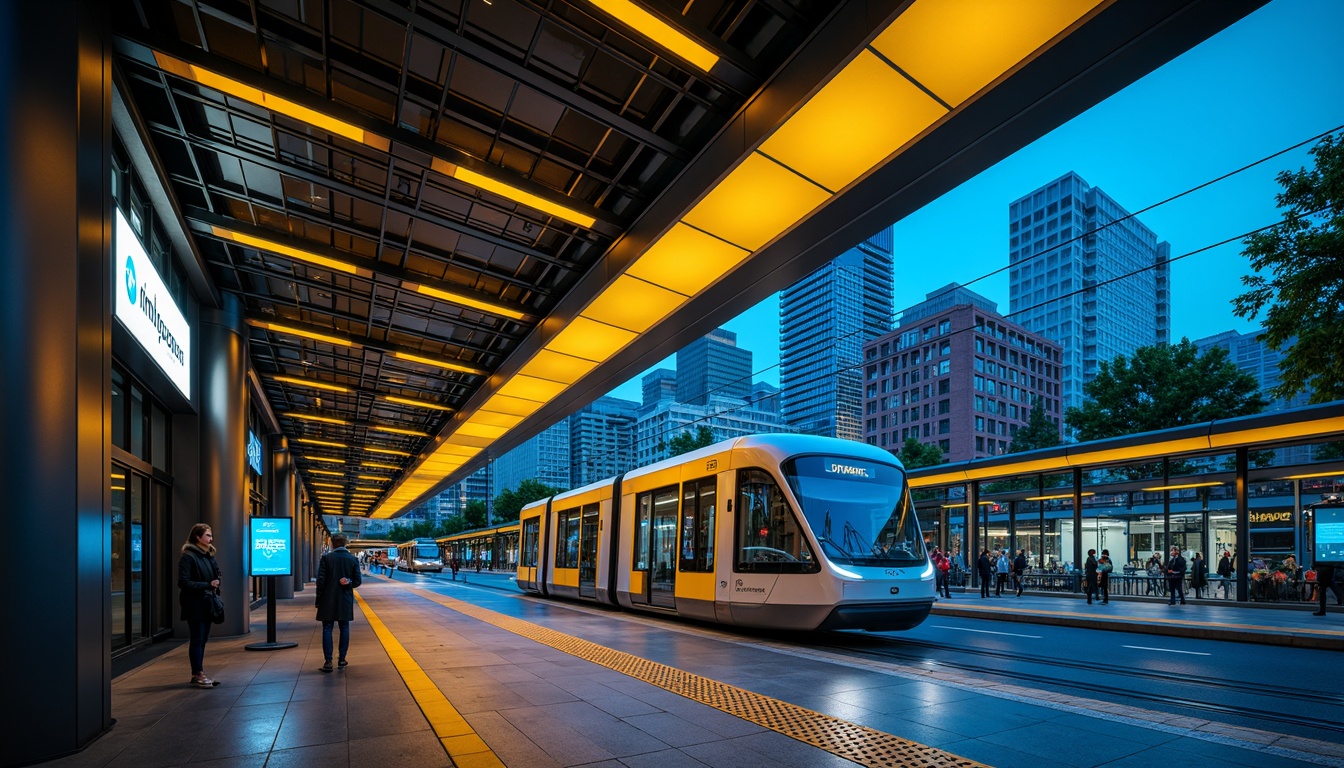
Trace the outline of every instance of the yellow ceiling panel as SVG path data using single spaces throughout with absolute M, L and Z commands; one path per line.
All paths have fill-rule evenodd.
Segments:
M 708 193 L 683 219 L 685 223 L 754 252 L 788 229 L 830 197 L 829 192 L 755 151 Z
M 580 316 L 571 321 L 547 344 L 545 348 L 559 353 L 597 362 L 605 361 L 637 336 L 634 332 L 602 323 Z M 503 392 L 507 386 L 499 391 Z
M 865 50 L 760 146 L 760 151 L 792 169 L 834 191 L 840 190 L 866 173 L 949 111 L 871 52 Z
M 495 394 L 479 409 L 521 416 L 528 416 L 540 408 L 543 403 L 503 395 Z
M 457 444 L 450 442 L 445 442 L 435 450 L 433 456 L 458 456 L 468 458 L 479 453 L 481 449 L 471 446 Z
M 687 296 L 631 276 L 625 273 L 619 277 L 598 296 L 581 314 L 585 317 L 610 325 L 637 332 L 646 331 L 684 303 Z
M 524 417 L 486 411 L 478 411 L 467 421 L 471 422 L 509 428 L 515 426 L 522 421 Z
M 625 273 L 688 296 L 693 296 L 733 269 L 750 255 L 749 251 L 679 222 L 650 247 Z
M 499 389 L 498 394 L 510 397 L 515 397 L 538 402 L 539 404 L 547 402 L 564 390 L 566 385 L 556 382 L 520 375 L 515 375 Z
M 520 373 L 562 383 L 571 384 L 596 367 L 597 363 L 592 361 L 543 349 L 521 368 Z
M 872 43 L 873 47 L 940 98 L 955 108 L 1030 55 L 1049 40 L 1107 0 L 1018 0 L 1014 2 L 999 0 L 919 0 L 904 12 Z
M 456 428 L 454 435 L 458 435 L 480 437 L 492 439 L 497 439 L 507 432 L 509 428 L 476 423 L 469 421 Z

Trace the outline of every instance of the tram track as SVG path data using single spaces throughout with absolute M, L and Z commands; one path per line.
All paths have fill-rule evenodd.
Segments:
M 1159 704 L 1165 707 L 1246 718 L 1256 723 L 1274 722 L 1344 734 L 1344 723 L 1335 720 L 1313 717 L 1285 711 L 1303 703 L 1344 707 L 1344 695 L 1318 691 L 1306 691 L 1271 685 L 1255 685 L 1222 679 L 1212 680 L 1156 670 L 1141 670 L 1113 665 L 974 648 L 952 648 L 930 642 L 901 638 L 890 641 L 905 646 L 918 646 L 942 652 L 1005 660 L 1021 664 L 1034 664 L 1153 682 L 1195 685 L 1214 690 L 1234 690 L 1248 695 L 1271 696 L 1285 701 L 1284 710 L 1261 706 L 1253 707 L 1218 703 L 1142 690 L 1125 690 L 1126 699 Z M 833 653 L 853 655 L 876 661 L 897 660 L 901 663 L 940 668 L 980 676 L 990 676 L 1050 688 L 1080 691 L 1088 697 L 1096 697 L 1096 684 L 1024 671 L 900 652 L 890 647 L 860 647 L 855 644 L 809 642 L 796 644 L 798 648 L 823 649 Z

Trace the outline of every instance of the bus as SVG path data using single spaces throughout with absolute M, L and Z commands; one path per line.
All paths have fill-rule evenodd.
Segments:
M 429 572 L 441 573 L 443 569 L 443 561 L 438 544 L 433 538 L 417 538 L 397 545 L 397 569 L 414 573 Z

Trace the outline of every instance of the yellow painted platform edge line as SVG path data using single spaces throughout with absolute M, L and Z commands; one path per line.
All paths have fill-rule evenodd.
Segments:
M 438 688 L 411 687 L 410 682 L 413 678 L 428 680 L 427 675 L 358 592 L 354 596 L 366 618 L 413 697 L 450 759 L 460 766 L 463 758 L 471 755 L 471 766 L 504 766 L 498 757 L 470 726 Z M 469 733 L 461 733 L 464 724 Z
M 655 682 L 648 677 L 640 677 L 598 660 L 587 658 L 553 643 L 544 642 L 514 629 L 510 625 L 526 627 L 540 635 L 551 635 L 566 639 L 566 645 L 596 649 L 619 658 L 635 660 L 651 668 L 670 670 L 689 679 L 706 680 L 722 687 L 730 693 L 767 700 L 782 708 L 790 709 L 855 730 L 872 733 L 899 741 L 911 746 L 950 758 L 953 765 L 969 768 L 986 768 L 990 767 L 947 751 L 806 708 L 683 670 L 602 646 L 587 640 L 446 596 L 412 585 L 411 589 L 421 592 L 427 599 L 449 609 L 533 641 L 629 676 L 691 700 L 753 723 L 780 734 L 862 765 L 870 765 L 859 755 L 829 747 L 820 739 L 810 740 L 790 731 L 762 716 L 749 718 L 727 707 L 705 699 L 695 698 L 684 692 Z

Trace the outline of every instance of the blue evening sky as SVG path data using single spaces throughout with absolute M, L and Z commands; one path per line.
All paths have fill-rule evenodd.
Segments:
M 1007 272 L 976 280 L 1007 265 L 1008 203 L 1072 170 L 1134 212 L 1344 124 L 1344 0 L 1275 0 L 894 225 L 896 312 L 923 300 L 925 295 L 955 280 L 997 302 L 1001 313 L 1009 311 Z M 1309 165 L 1308 145 L 1138 217 L 1171 246 L 1172 259 L 1280 220 L 1273 198 L 1281 190 L 1273 178 L 1280 171 Z M 1258 323 L 1233 316 L 1230 301 L 1241 292 L 1240 276 L 1248 272 L 1239 240 L 1172 263 L 1172 337 L 1197 339 L 1227 330 L 1252 331 Z M 776 294 L 723 325 L 738 334 L 738 345 L 752 351 L 756 379 L 778 385 L 778 298 Z M 610 394 L 638 402 L 640 373 Z M 674 357 L 654 367 L 674 368 Z

